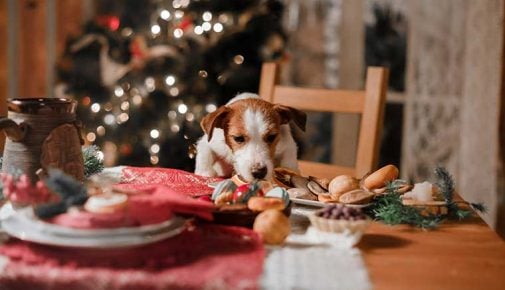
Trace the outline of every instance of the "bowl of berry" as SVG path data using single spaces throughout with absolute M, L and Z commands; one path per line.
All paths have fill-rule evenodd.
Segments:
M 320 210 L 316 211 L 308 216 L 313 228 L 318 231 L 319 238 L 329 240 L 333 239 L 335 235 L 348 237 L 351 245 L 357 244 L 366 229 L 372 220 L 359 208 L 348 207 L 342 204 L 333 204 L 335 205 L 330 205 Z

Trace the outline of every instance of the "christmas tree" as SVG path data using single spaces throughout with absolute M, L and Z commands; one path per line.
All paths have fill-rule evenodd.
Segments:
M 201 118 L 240 92 L 257 92 L 262 62 L 279 60 L 284 54 L 286 37 L 282 29 L 281 18 L 283 7 L 280 2 L 272 0 L 203 0 L 137 1 L 133 0 L 117 1 L 97 1 L 97 15 L 83 27 L 82 34 L 67 41 L 66 50 L 58 65 L 59 86 L 58 95 L 72 96 L 79 101 L 78 116 L 82 123 L 86 140 L 101 147 L 110 163 L 141 166 L 152 165 L 193 170 L 194 163 L 191 159 L 195 153 L 190 149 L 202 133 L 199 124 Z

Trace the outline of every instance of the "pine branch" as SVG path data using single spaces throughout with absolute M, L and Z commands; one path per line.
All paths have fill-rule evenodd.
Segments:
M 438 166 L 435 170 L 435 174 L 437 178 L 437 185 L 445 200 L 447 204 L 448 210 L 448 215 L 459 219 L 463 219 L 467 218 L 471 216 L 472 212 L 471 210 L 462 209 L 458 206 L 458 202 L 454 202 L 455 183 L 453 178 L 451 174 L 444 167 Z M 468 204 L 477 211 L 484 213 L 488 210 L 483 203 L 470 203 L 464 202 Z
M 99 173 L 103 171 L 104 167 L 102 158 L 100 158 L 99 153 L 99 147 L 95 145 L 92 145 L 82 150 L 83 154 L 84 164 L 84 173 L 86 178 L 88 178 L 92 175 Z
M 482 213 L 486 213 L 488 209 L 487 208 L 483 203 L 470 203 L 470 206 L 477 211 L 481 212 Z
M 445 200 L 447 204 L 449 204 L 453 203 L 453 195 L 455 190 L 455 186 L 453 178 L 451 174 L 444 167 L 438 166 L 437 166 L 435 170 L 435 174 L 437 178 L 437 182 L 436 185 L 437 185 Z
M 439 216 L 431 214 L 427 215 L 422 215 L 418 209 L 403 204 L 400 195 L 394 190 L 388 190 L 388 193 L 377 198 L 372 208 L 371 213 L 377 220 L 380 220 L 387 224 L 393 225 L 400 224 L 407 224 L 426 229 L 431 229 L 436 228 L 443 218 Z

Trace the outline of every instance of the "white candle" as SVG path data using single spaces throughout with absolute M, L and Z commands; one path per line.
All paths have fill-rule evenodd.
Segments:
M 426 181 L 425 182 L 419 183 L 414 184 L 414 188 L 411 191 L 404 194 L 404 198 L 410 198 L 415 200 L 424 201 L 431 201 L 433 200 L 432 193 L 432 184 Z

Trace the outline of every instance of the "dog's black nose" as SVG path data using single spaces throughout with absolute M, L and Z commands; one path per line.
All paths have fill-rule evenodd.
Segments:
M 267 172 L 267 167 L 261 167 L 259 168 L 254 168 L 252 171 L 252 176 L 256 179 L 262 179 L 266 176 Z

